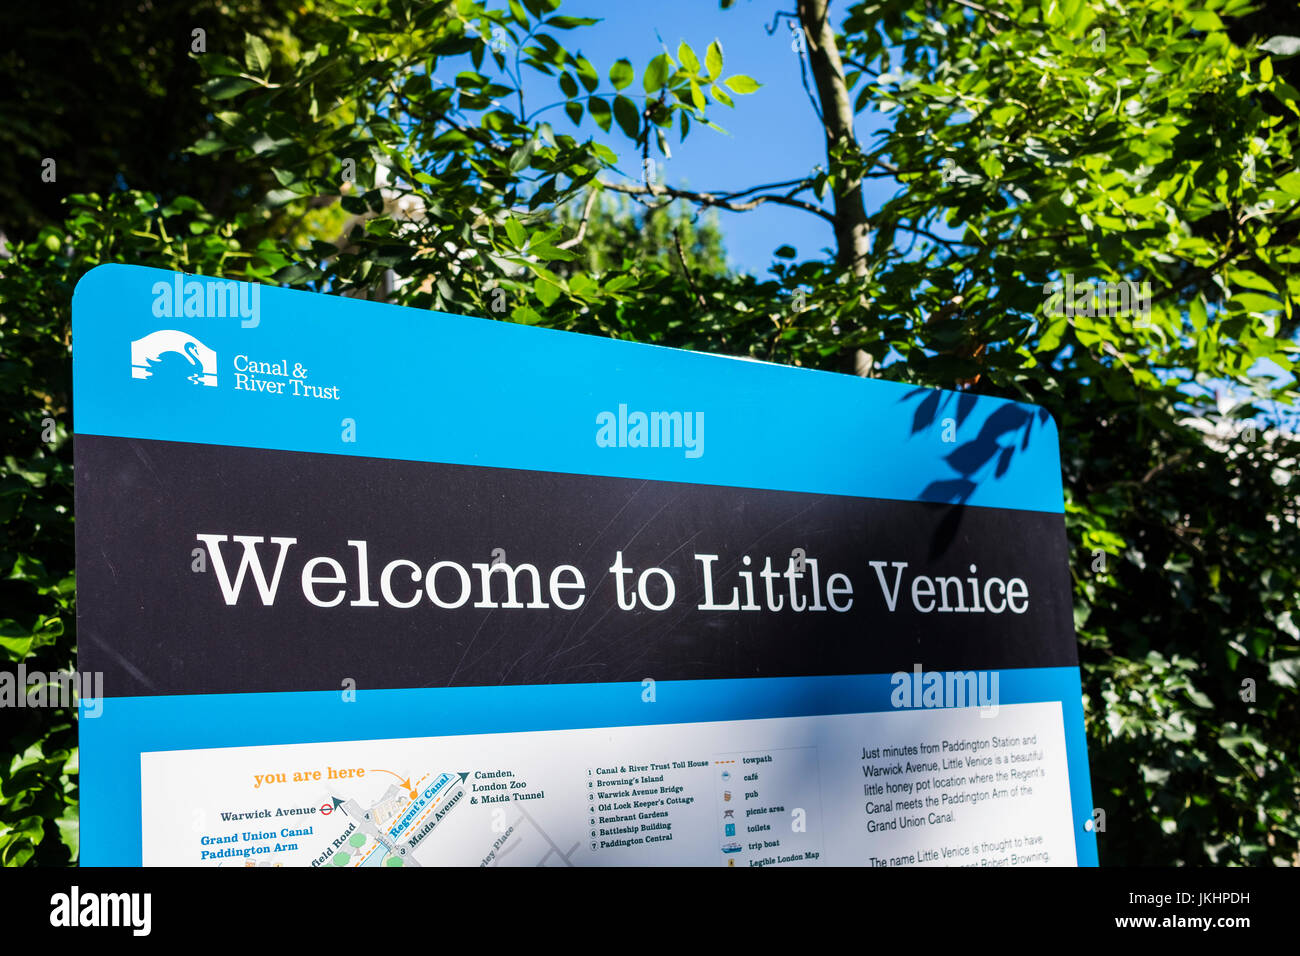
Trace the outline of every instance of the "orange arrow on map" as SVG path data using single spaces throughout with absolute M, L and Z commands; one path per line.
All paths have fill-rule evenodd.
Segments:
M 368 771 L 371 772 L 380 772 L 389 774 L 398 779 L 401 786 L 408 791 L 411 799 L 415 799 L 417 795 L 411 787 L 409 777 L 403 778 L 391 771 L 380 769 Z

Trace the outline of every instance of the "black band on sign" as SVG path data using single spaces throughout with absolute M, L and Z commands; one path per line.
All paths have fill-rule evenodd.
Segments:
M 77 484 L 78 588 L 80 668 L 104 673 L 105 696 L 337 690 L 344 675 L 367 688 L 799 676 L 912 671 L 1077 666 L 1064 522 L 1060 514 L 394 460 L 79 435 Z

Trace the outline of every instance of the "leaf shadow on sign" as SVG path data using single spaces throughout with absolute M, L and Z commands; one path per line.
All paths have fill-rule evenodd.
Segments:
M 1050 413 L 1040 407 L 1035 414 L 1018 405 L 998 402 L 995 409 L 984 419 L 974 437 L 957 444 L 942 460 L 955 472 L 952 477 L 931 481 L 919 494 L 921 501 L 959 505 L 965 505 L 979 486 L 976 475 L 994 461 L 992 480 L 1001 480 L 1010 472 L 1015 454 L 1028 450 L 1035 421 L 1041 426 L 1046 423 Z M 920 398 L 912 417 L 911 436 L 932 430 L 937 426 L 946 429 L 951 427 L 954 438 L 976 409 L 981 396 L 968 392 L 957 393 L 917 387 L 899 400 L 905 402 Z M 930 560 L 947 551 L 959 530 L 963 513 L 962 508 L 952 508 L 941 521 L 931 542 Z M 941 418 L 950 408 L 952 413 Z

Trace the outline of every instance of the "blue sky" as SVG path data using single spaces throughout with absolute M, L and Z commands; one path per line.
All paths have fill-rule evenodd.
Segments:
M 608 68 L 620 56 L 630 59 L 638 75 L 627 92 L 641 92 L 641 71 L 666 46 L 675 57 L 679 42 L 688 42 L 702 59 L 708 44 L 717 38 L 724 49 L 724 76 L 742 72 L 764 84 L 756 93 L 736 97 L 734 110 L 710 101 L 709 118 L 726 130 L 725 134 L 696 125 L 680 146 L 675 128 L 668 141 L 673 157 L 660 167 L 663 183 L 698 190 L 728 190 L 803 177 L 826 159 L 823 132 L 801 83 L 798 54 L 792 50 L 790 30 L 783 21 L 772 36 L 765 32 L 777 11 L 793 7 L 790 3 L 741 1 L 731 10 L 721 11 L 716 0 L 666 0 L 636 3 L 569 0 L 558 11 L 566 15 L 602 17 L 602 23 L 556 34 L 565 47 L 585 54 L 603 78 L 598 93 L 609 91 Z M 717 212 L 732 267 L 762 276 L 773 260 L 772 251 L 783 245 L 794 246 L 802 259 L 834 245 L 830 224 L 809 212 L 767 204 L 747 213 Z M 640 178 L 640 156 L 622 133 L 605 134 L 585 115 L 581 129 L 620 154 L 622 168 L 630 179 Z M 528 70 L 525 75 L 526 104 L 530 112 L 561 97 L 556 80 Z M 890 193 L 893 183 L 871 180 L 866 195 L 869 209 L 879 205 Z M 557 131 L 575 132 L 573 124 L 559 107 L 545 114 Z M 863 113 L 858 116 L 858 136 L 864 143 L 875 126 L 869 125 L 874 114 Z

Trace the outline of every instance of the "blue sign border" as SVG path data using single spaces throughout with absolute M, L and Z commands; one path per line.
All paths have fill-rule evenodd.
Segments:
M 155 305 L 167 289 L 200 289 L 199 300 L 217 280 L 134 266 L 104 265 L 89 272 L 76 287 L 72 311 L 76 433 L 919 501 L 1063 513 L 1057 425 L 1042 408 L 984 396 L 930 389 L 330 296 L 259 286 L 255 316 L 158 315 Z M 101 716 L 81 720 L 82 865 L 140 864 L 140 754 L 147 751 L 384 738 L 399 726 L 408 737 L 590 727 L 650 724 L 890 711 L 888 675 L 862 676 L 661 682 L 653 710 L 621 684 L 370 690 L 344 709 L 336 692 L 105 699 Z M 338 398 L 296 399 L 239 391 L 227 382 L 158 394 L 132 377 L 130 343 L 161 329 L 183 330 L 223 357 L 239 354 L 302 366 L 306 380 L 337 391 Z M 1062 706 L 1078 864 L 1098 863 L 1092 809 L 1078 667 L 1001 671 L 1002 704 L 1058 700 Z M 677 449 L 607 448 L 596 444 L 597 415 L 620 406 L 704 413 L 704 454 L 689 458 Z M 353 441 L 342 440 L 344 418 L 353 421 Z

